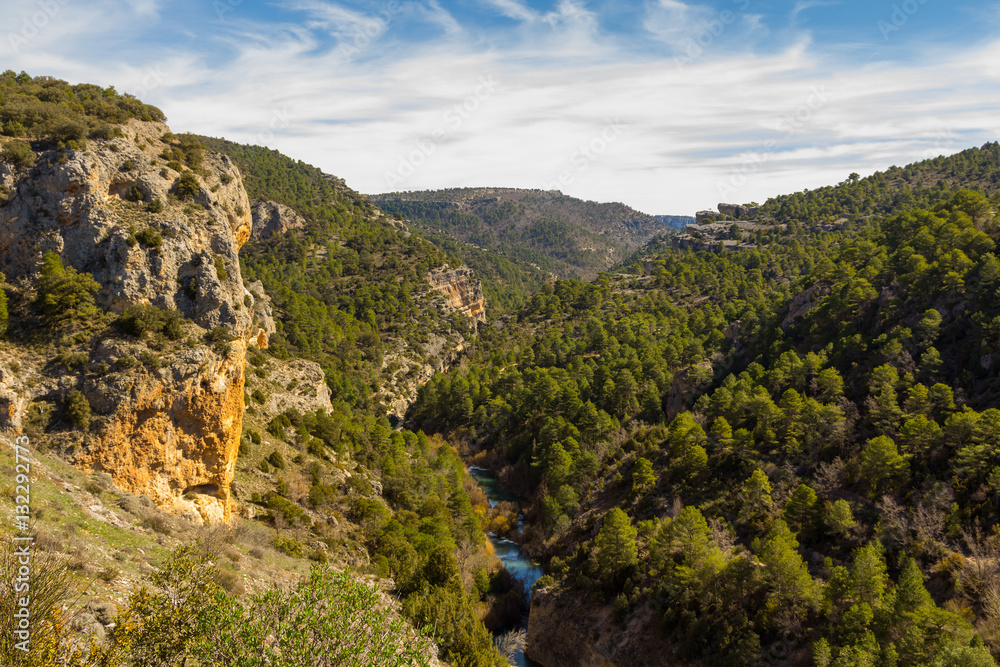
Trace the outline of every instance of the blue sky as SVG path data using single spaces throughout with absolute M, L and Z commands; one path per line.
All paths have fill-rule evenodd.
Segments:
M 1000 2 L 921 0 L 800 0 L 630 1 L 420 0 L 274 0 L 1 0 L 0 67 L 117 87 L 164 109 L 173 131 L 190 131 L 270 146 L 346 179 L 364 193 L 484 185 L 555 189 L 586 199 L 624 202 L 648 213 L 687 214 L 726 201 L 741 203 L 838 182 L 854 171 L 864 174 L 1000 139 Z

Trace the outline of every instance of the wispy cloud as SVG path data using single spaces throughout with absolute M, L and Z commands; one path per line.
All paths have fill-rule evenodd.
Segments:
M 517 20 L 531 22 L 539 19 L 540 15 L 528 6 L 516 0 L 487 0 L 488 3 L 500 11 L 501 14 L 509 18 Z
M 791 21 L 793 24 L 801 13 L 809 9 L 816 7 L 831 6 L 841 4 L 840 0 L 798 0 L 795 4 L 790 15 Z
M 368 193 L 388 190 L 386 176 L 442 129 L 429 154 L 406 180 L 405 189 L 482 185 L 546 187 L 612 124 L 625 129 L 580 171 L 574 169 L 562 189 L 586 199 L 623 201 L 651 213 L 687 213 L 719 202 L 718 184 L 740 169 L 748 155 L 768 155 L 733 197 L 746 201 L 838 181 L 853 171 L 864 173 L 993 139 L 1000 133 L 1000 42 L 987 40 L 964 46 L 942 45 L 906 62 L 858 62 L 802 33 L 783 29 L 787 16 L 735 13 L 709 54 L 680 69 L 672 65 L 676 47 L 721 16 L 719 7 L 668 0 L 646 3 L 634 14 L 632 33 L 609 31 L 607 15 L 595 5 L 563 0 L 545 13 L 517 0 L 488 0 L 492 24 L 484 30 L 448 0 L 401 1 L 364 57 L 345 58 L 338 46 L 368 25 L 389 3 L 294 0 L 264 17 L 242 2 L 220 22 L 205 8 L 202 20 L 175 23 L 134 9 L 136 0 L 103 0 L 100 21 L 71 3 L 21 53 L 9 55 L 9 67 L 134 90 L 166 111 L 175 130 L 259 141 L 346 178 L 351 186 Z M 768 33 L 774 25 L 781 33 L 759 49 L 747 35 Z M 479 95 L 484 76 L 498 84 L 489 97 Z M 517 21 L 506 28 L 496 28 L 497 13 Z M 103 40 L 116 44 L 115 50 L 93 50 Z M 29 11 L 35 4 L 13 0 L 15 9 Z M 826 101 L 812 105 L 818 88 Z

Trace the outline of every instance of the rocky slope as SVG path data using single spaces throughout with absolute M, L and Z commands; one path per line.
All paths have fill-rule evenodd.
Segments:
M 58 404 L 72 388 L 81 390 L 100 419 L 68 458 L 81 469 L 108 472 L 120 488 L 205 522 L 225 520 L 231 512 L 230 491 L 243 415 L 245 353 L 248 346 L 267 346 L 267 332 L 254 324 L 255 299 L 242 280 L 237 252 L 251 236 L 250 205 L 238 170 L 226 156 L 206 154 L 196 171 L 162 166 L 162 156 L 172 150 L 174 139 L 164 124 L 132 120 L 123 126 L 123 137 L 91 141 L 86 150 L 48 151 L 29 172 L 3 165 L 3 184 L 12 194 L 0 213 L 0 270 L 24 290 L 31 291 L 45 252 L 58 253 L 64 264 L 91 275 L 100 286 L 94 302 L 110 315 L 143 303 L 182 314 L 188 344 L 153 351 L 145 341 L 101 332 L 73 351 L 88 357 L 83 373 L 60 375 L 43 365 L 25 364 L 24 372 L 41 376 L 7 393 L 10 427 L 19 428 L 27 405 L 39 401 Z M 256 308 L 259 324 L 270 318 L 265 303 Z M 201 341 L 205 333 L 218 329 L 215 346 Z M 157 363 L 134 365 L 134 359 L 158 357 Z M 183 198 L 177 194 L 185 182 L 192 188 Z
M 305 221 L 299 214 L 289 207 L 275 202 L 260 200 L 254 200 L 251 207 L 253 225 L 252 238 L 257 239 L 266 238 L 275 234 L 281 234 L 293 229 L 299 229 L 305 225 Z
M 663 667 L 678 663 L 671 647 L 663 640 L 658 628 L 658 616 L 650 606 L 632 615 L 624 627 L 615 620 L 610 606 L 596 607 L 576 591 L 551 588 L 537 590 L 533 597 L 528 625 L 525 654 L 545 667 L 560 667 L 570 665 L 581 667 L 629 667 L 637 664 L 646 667 Z

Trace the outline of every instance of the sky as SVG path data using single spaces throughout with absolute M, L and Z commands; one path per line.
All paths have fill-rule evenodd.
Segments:
M 113 87 L 163 109 L 173 132 L 191 132 L 267 146 L 346 179 L 349 186 L 363 193 L 483 186 L 555 189 L 586 200 L 623 202 L 648 214 L 689 215 L 722 202 L 744 203 L 841 182 L 853 171 L 864 175 L 1000 139 L 1000 2 L 957 0 L 713 0 L 708 2 L 573 0 L 273 0 L 0 0 L 0 68 Z

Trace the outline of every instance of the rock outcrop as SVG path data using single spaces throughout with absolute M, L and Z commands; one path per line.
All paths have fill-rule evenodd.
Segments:
M 270 359 L 266 369 L 267 387 L 264 393 L 267 397 L 259 409 L 271 418 L 292 408 L 302 414 L 323 410 L 332 414 L 331 392 L 322 369 L 317 363 L 299 359 L 284 360 Z
M 164 168 L 161 154 L 171 151 L 173 138 L 165 124 L 132 120 L 122 126 L 124 137 L 89 141 L 86 149 L 44 152 L 30 172 L 11 175 L 10 165 L 1 165 L 11 197 L 0 210 L 0 268 L 11 280 L 30 285 L 46 252 L 57 252 L 65 264 L 92 275 L 101 287 L 94 300 L 104 310 L 117 313 L 132 305 L 145 304 L 179 311 L 185 318 L 185 341 L 151 349 L 145 341 L 123 336 L 96 338 L 90 343 L 88 373 L 58 378 L 45 400 L 68 385 L 81 389 L 99 418 L 69 459 L 82 469 L 107 472 L 122 490 L 151 497 L 157 504 L 208 522 L 224 521 L 231 511 L 230 489 L 242 426 L 247 345 L 267 345 L 267 330 L 274 326 L 263 290 L 255 285 L 256 298 L 243 284 L 237 253 L 251 235 L 250 205 L 238 170 L 228 157 L 206 152 L 196 172 L 175 163 Z M 17 428 L 26 404 L 39 397 L 40 389 L 12 392 L 5 373 L 0 380 L 7 426 Z M 213 344 L 202 342 L 205 332 L 217 329 Z M 186 183 L 189 191 L 179 198 L 177 187 Z
M 457 310 L 467 317 L 474 319 L 480 322 L 485 322 L 485 301 L 481 283 L 475 276 L 474 270 L 465 267 L 454 269 L 437 269 L 427 274 L 427 279 L 433 289 L 444 295 L 449 306 Z
M 624 629 L 614 620 L 612 606 L 597 607 L 576 591 L 568 590 L 543 589 L 534 592 L 529 618 L 525 654 L 545 667 L 628 667 L 639 665 L 646 667 L 663 667 L 678 663 L 673 651 L 661 638 L 657 615 L 650 605 L 632 612 Z
M 263 239 L 276 234 L 280 234 L 290 230 L 300 228 L 305 225 L 305 220 L 295 211 L 289 207 L 272 201 L 254 200 L 251 206 L 251 210 L 253 226 L 252 235 L 253 239 Z

